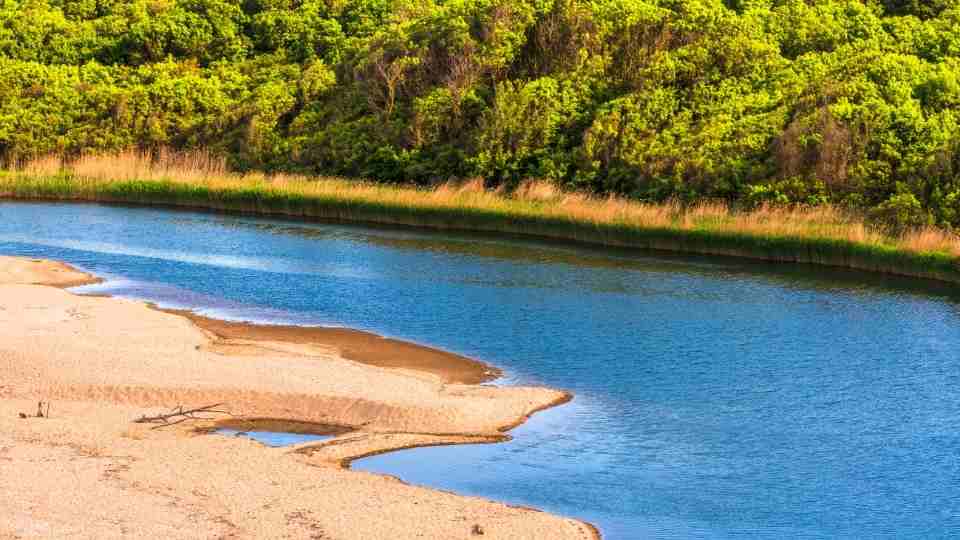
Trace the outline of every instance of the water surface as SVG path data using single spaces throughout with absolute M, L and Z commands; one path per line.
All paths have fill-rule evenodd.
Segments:
M 332 438 L 334 436 L 328 435 L 320 435 L 296 433 L 291 433 L 271 431 L 242 431 L 234 429 L 220 428 L 215 431 L 216 434 L 231 437 L 244 437 L 252 439 L 266 446 L 273 447 L 282 447 L 291 446 L 309 443 L 318 443 Z
M 108 278 L 106 283 L 83 290 L 149 300 L 222 318 L 293 324 L 339 325 L 372 331 L 475 356 L 505 369 L 505 383 L 543 384 L 575 392 L 573 403 L 540 414 L 513 432 L 515 440 L 505 444 L 416 449 L 355 461 L 354 468 L 388 472 L 410 481 L 575 516 L 596 523 L 607 538 L 947 538 L 960 529 L 960 307 L 955 287 L 804 266 L 781 266 L 726 259 L 662 256 L 488 237 L 277 221 L 256 218 L 91 205 L 0 203 L 0 253 L 61 259 Z

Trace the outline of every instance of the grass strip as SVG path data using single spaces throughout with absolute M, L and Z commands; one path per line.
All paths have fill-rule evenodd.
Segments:
M 44 176 L 0 171 L 0 197 L 19 200 L 76 201 L 166 206 L 328 221 L 374 223 L 449 230 L 505 233 L 610 246 L 744 257 L 763 260 L 835 266 L 960 283 L 960 262 L 955 236 L 937 231 L 935 241 L 919 236 L 892 237 L 880 233 L 833 210 L 767 210 L 739 214 L 715 205 L 683 209 L 668 205 L 648 205 L 612 199 L 597 199 L 553 193 L 537 198 L 506 196 L 482 190 L 445 186 L 432 190 L 389 186 L 338 179 L 196 178 L 156 178 L 147 180 L 80 177 L 68 171 Z

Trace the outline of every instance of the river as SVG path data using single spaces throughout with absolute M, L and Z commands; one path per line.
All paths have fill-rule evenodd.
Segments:
M 427 344 L 482 359 L 505 370 L 501 384 L 541 384 L 574 392 L 574 402 L 542 413 L 512 432 L 514 440 L 504 444 L 414 449 L 355 461 L 354 468 L 389 473 L 411 482 L 538 508 L 591 521 L 610 540 L 649 538 L 946 538 L 960 530 L 960 295 L 956 286 L 805 266 L 600 249 L 499 237 L 297 222 L 224 215 L 102 205 L 0 202 L 0 254 L 61 259 L 107 279 L 103 284 L 80 290 L 153 301 L 221 318 L 273 323 L 346 326 Z

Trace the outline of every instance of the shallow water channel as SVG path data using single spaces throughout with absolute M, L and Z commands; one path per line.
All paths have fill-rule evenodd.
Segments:
M 516 439 L 504 444 L 415 449 L 355 461 L 354 468 L 391 473 L 409 481 L 574 516 L 595 523 L 608 539 L 663 538 L 944 538 L 960 531 L 960 297 L 957 287 L 804 266 L 774 265 L 728 259 L 667 256 L 482 236 L 301 223 L 244 217 L 110 206 L 0 202 L 0 254 L 62 259 L 108 279 L 84 291 L 143 299 L 223 318 L 275 323 L 347 326 L 423 343 L 483 359 L 506 370 L 504 383 L 542 384 L 575 392 L 573 403 L 541 413 L 512 432 Z

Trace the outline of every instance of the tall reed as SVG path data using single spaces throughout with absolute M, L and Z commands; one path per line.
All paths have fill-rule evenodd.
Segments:
M 526 234 L 597 243 L 836 265 L 960 281 L 960 239 L 951 232 L 932 228 L 895 235 L 886 234 L 854 214 L 832 206 L 804 207 L 764 206 L 748 212 L 733 210 L 722 202 L 707 201 L 687 206 L 675 201 L 653 205 L 612 196 L 601 197 L 563 191 L 545 181 L 525 181 L 512 194 L 485 189 L 483 181 L 449 182 L 432 189 L 392 186 L 372 182 L 325 177 L 230 173 L 223 159 L 204 151 L 185 152 L 161 151 L 151 154 L 130 151 L 107 155 L 88 155 L 72 160 L 53 158 L 39 159 L 0 173 L 0 196 L 10 197 L 164 204 L 294 216 Z

